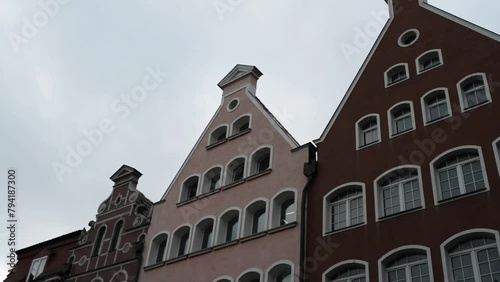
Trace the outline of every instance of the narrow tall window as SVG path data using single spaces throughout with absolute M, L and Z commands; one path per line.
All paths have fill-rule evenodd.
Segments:
M 182 256 L 188 253 L 188 247 L 189 233 L 186 233 L 182 235 L 179 242 L 178 256 Z
M 148 260 L 148 264 L 146 265 L 153 265 L 161 262 L 164 260 L 166 251 L 168 236 L 168 235 L 163 233 L 156 236 L 151 242 L 149 255 Z
M 263 209 L 260 209 L 254 213 L 252 223 L 252 234 L 254 234 L 263 231 L 265 228 L 265 208 L 261 208 Z
M 213 246 L 214 222 L 215 222 L 213 218 L 209 217 L 204 219 L 197 223 L 194 229 L 192 244 L 193 244 L 192 248 L 192 252 L 195 252 L 212 247 Z
M 211 247 L 212 245 L 213 229 L 213 225 L 209 225 L 204 229 L 203 234 L 201 249 L 205 249 Z
M 191 228 L 188 226 L 182 226 L 177 229 L 173 234 L 172 238 L 172 242 L 170 246 L 169 255 L 169 259 L 171 259 L 188 254 L 189 250 L 189 241 L 191 232 Z
M 238 225 L 238 219 L 239 218 L 235 217 L 231 219 L 230 219 L 227 224 L 226 235 L 225 241 L 228 242 L 237 239 Z
M 123 228 L 123 221 L 119 221 L 115 226 L 115 231 L 114 229 L 113 237 L 111 242 L 110 251 L 115 251 L 118 247 L 120 239 L 122 234 Z
M 101 252 L 103 238 L 105 234 L 106 229 L 103 225 L 98 231 L 97 233 L 96 240 L 94 244 L 93 256 L 96 256 L 100 254 Z
M 156 253 L 155 263 L 158 263 L 163 261 L 164 254 L 166 249 L 167 240 L 164 240 L 159 243 L 157 247 L 157 255 Z

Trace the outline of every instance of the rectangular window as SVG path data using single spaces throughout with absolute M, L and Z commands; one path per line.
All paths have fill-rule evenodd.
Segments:
M 43 271 L 47 260 L 47 256 L 33 260 L 27 281 L 32 281 L 42 273 Z

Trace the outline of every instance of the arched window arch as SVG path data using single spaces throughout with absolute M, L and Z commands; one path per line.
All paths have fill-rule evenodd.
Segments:
M 324 197 L 323 205 L 324 217 L 324 229 L 323 227 L 324 234 L 337 231 L 356 226 L 361 226 L 366 224 L 366 195 L 364 183 L 354 182 L 344 184 L 333 189 L 327 194 Z
M 181 190 L 179 202 L 187 201 L 195 198 L 198 194 L 199 175 L 194 175 L 189 177 L 182 183 Z
M 115 251 L 119 246 L 120 241 L 123 230 L 123 224 L 124 224 L 123 220 L 119 220 L 115 225 L 115 226 L 111 243 L 110 247 L 110 251 Z
M 228 163 L 228 164 L 225 171 L 226 175 L 224 185 L 227 185 L 240 181 L 246 177 L 245 172 L 245 168 L 246 158 L 242 156 L 241 157 L 237 157 Z
M 232 124 L 231 129 L 231 136 L 248 131 L 250 130 L 251 126 L 251 115 L 247 114 L 246 114 L 242 116 L 241 116 L 235 120 Z
M 265 171 L 271 168 L 272 162 L 272 147 L 267 146 L 258 149 L 253 152 L 251 156 L 250 166 L 250 170 L 249 175 L 252 175 L 260 173 Z
M 374 181 L 375 193 L 375 201 L 377 221 L 386 217 L 393 216 L 408 211 L 421 209 L 425 207 L 424 195 L 423 193 L 420 167 L 413 165 L 404 165 L 385 172 Z
M 209 216 L 200 220 L 195 226 L 194 231 L 192 247 L 192 252 L 194 252 L 205 249 L 210 248 L 213 246 L 214 233 L 215 229 L 215 219 L 213 216 Z
M 297 193 L 295 189 L 286 189 L 279 192 L 274 196 L 272 200 L 271 211 L 271 228 L 279 227 L 280 226 L 294 222 L 297 220 L 297 201 L 296 197 Z
M 234 279 L 228 276 L 223 276 L 221 277 L 220 277 L 214 280 L 213 282 L 234 282 Z
M 222 142 L 226 140 L 228 136 L 228 126 L 226 125 L 221 125 L 212 131 L 210 135 L 208 145 L 212 145 L 217 143 Z
M 445 281 L 495 281 L 500 279 L 500 251 L 498 243 L 500 239 L 499 232 L 495 230 L 485 229 L 473 229 L 458 233 L 447 240 L 441 245 L 441 252 L 443 263 Z
M 189 243 L 191 227 L 190 225 L 186 225 L 179 227 L 174 233 L 173 231 L 172 239 L 170 244 L 169 257 L 170 259 L 187 255 L 189 251 Z
M 266 279 L 267 282 L 294 282 L 294 275 L 293 277 L 294 270 L 293 265 L 294 264 L 289 261 L 280 261 L 275 263 L 267 270 Z
M 424 124 L 430 124 L 434 122 L 438 121 L 451 116 L 452 112 L 447 88 L 442 87 L 431 90 L 422 96 L 421 100 L 422 110 L 422 115 L 424 119 Z
M 420 74 L 427 71 L 437 67 L 443 65 L 443 62 L 441 49 L 432 49 L 434 50 L 429 50 L 420 55 L 416 60 L 417 74 Z
M 447 151 L 436 157 L 430 164 L 433 183 L 434 200 L 436 205 L 449 200 L 466 195 L 489 190 L 489 186 L 484 164 L 481 147 L 477 146 L 461 146 Z
M 245 209 L 245 213 L 243 219 L 244 223 L 243 230 L 243 236 L 249 236 L 267 230 L 267 199 L 259 199 L 249 204 Z
M 394 137 L 413 130 L 416 128 L 414 115 L 413 104 L 411 101 L 403 101 L 393 106 L 389 109 L 387 114 L 388 118 L 389 133 L 391 137 Z
M 363 117 L 356 122 L 356 126 L 355 130 L 356 134 L 356 148 L 359 149 L 381 142 L 381 137 L 379 115 L 377 114 L 370 114 Z
M 492 100 L 487 78 L 485 73 L 475 73 L 465 77 L 457 83 L 457 88 L 459 95 L 459 99 L 462 111 L 466 111 L 480 106 L 491 102 Z
M 159 263 L 160 263 L 166 259 L 168 237 L 168 233 L 161 233 L 154 237 L 154 238 L 151 242 L 148 260 L 148 265 L 153 265 Z
M 388 69 L 384 74 L 385 84 L 386 88 L 391 86 L 408 79 L 409 78 L 408 65 L 407 63 L 401 63 L 393 66 Z
M 218 189 L 222 186 L 222 166 L 218 165 L 210 169 L 204 174 L 201 194 L 207 193 Z
M 391 251 L 382 257 L 379 261 L 379 282 L 385 282 L 410 281 L 433 281 L 432 265 L 429 248 L 421 246 L 412 245 L 410 246 L 406 246 L 400 247 Z
M 348 260 L 337 263 L 324 272 L 322 276 L 322 282 L 368 282 L 369 278 L 368 263 L 364 261 L 358 260 Z
M 239 238 L 239 230 L 240 212 L 239 208 L 230 208 L 223 213 L 219 218 L 218 223 L 217 238 L 216 240 L 217 244 L 221 244 L 235 240 Z
M 262 271 L 258 269 L 249 269 L 244 272 L 244 274 L 241 274 L 237 280 L 237 282 L 260 282 L 262 278 Z
M 93 255 L 91 256 L 96 256 L 100 254 L 102 249 L 103 241 L 105 234 L 106 230 L 106 226 L 101 226 L 97 232 L 96 239 L 94 244 Z

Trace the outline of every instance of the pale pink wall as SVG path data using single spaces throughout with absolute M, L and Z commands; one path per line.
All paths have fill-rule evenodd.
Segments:
M 203 217 L 212 216 L 217 219 L 229 207 L 238 207 L 242 210 L 257 198 L 268 198 L 267 222 L 270 229 L 270 208 L 272 199 L 279 191 L 289 188 L 296 189 L 297 213 L 297 221 L 300 221 L 301 198 L 306 179 L 302 172 L 303 164 L 307 161 L 309 151 L 305 148 L 291 153 L 292 147 L 272 125 L 246 94 L 243 89 L 224 98 L 222 107 L 188 162 L 172 186 L 163 204 L 156 205 L 147 237 L 144 257 L 147 262 L 150 242 L 159 232 L 166 231 L 170 234 L 169 243 L 174 231 L 181 225 L 189 224 L 193 227 Z M 279 260 L 291 260 L 297 273 L 299 265 L 300 224 L 294 227 L 222 249 L 146 271 L 142 273 L 142 281 L 212 281 L 219 276 L 228 275 L 235 278 L 246 269 L 256 267 L 265 272 L 269 266 Z M 227 163 L 239 154 L 248 156 L 246 167 L 248 173 L 250 154 L 261 145 L 272 145 L 272 172 L 258 178 L 177 208 L 181 185 L 186 178 L 194 174 L 203 175 L 207 170 L 215 165 L 223 165 L 223 176 Z M 222 124 L 230 124 L 240 116 L 247 113 L 251 113 L 251 132 L 236 138 L 209 150 L 204 147 L 208 144 L 209 133 Z M 226 110 L 228 103 L 234 98 L 240 98 L 240 103 L 237 109 L 232 112 Z M 240 214 L 240 238 L 241 236 L 243 214 Z M 242 79 L 236 84 L 241 84 L 252 79 Z M 255 140 L 256 144 L 250 144 L 251 138 Z

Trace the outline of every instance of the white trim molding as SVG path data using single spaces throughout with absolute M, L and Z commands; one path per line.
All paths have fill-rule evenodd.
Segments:
M 460 105 L 462 112 L 465 112 L 483 106 L 492 102 L 492 99 L 488 82 L 488 80 L 485 73 L 475 73 L 468 75 L 463 78 L 456 84 L 457 90 L 457 92 L 459 96 Z M 466 83 L 474 78 L 475 77 L 477 77 L 481 79 L 483 84 L 484 89 L 486 98 L 487 100 L 471 106 L 470 105 L 466 105 L 466 103 L 464 95 L 463 86 L 462 84 L 466 84 Z
M 442 55 L 442 50 L 440 49 L 432 49 L 423 53 L 415 59 L 416 72 L 418 76 L 419 75 L 423 73 L 424 73 L 436 68 L 444 65 L 444 63 Z M 439 59 L 439 64 L 430 67 L 426 69 L 424 69 L 423 62 L 420 60 L 426 59 L 431 54 L 433 53 L 437 54 L 437 58 Z
M 332 266 L 322 273 L 322 282 L 329 282 L 330 280 L 327 281 L 327 275 L 328 275 L 333 271 L 340 267 L 342 267 L 348 265 L 360 265 L 364 266 L 365 270 L 366 278 L 366 282 L 369 282 L 369 266 L 368 262 L 361 260 L 353 259 L 349 259 L 351 260 L 345 260 L 337 263 Z
M 422 113 L 422 119 L 424 126 L 426 126 L 443 120 L 452 116 L 453 115 L 450 102 L 448 89 L 445 87 L 439 87 L 431 90 L 427 92 L 420 98 Z M 444 116 L 441 117 L 431 121 L 429 121 L 429 117 L 430 119 L 428 108 L 427 101 L 433 97 L 440 94 L 439 93 L 441 90 L 445 96 L 448 115 Z M 430 96 L 431 98 L 428 97 Z
M 356 148 L 356 150 L 360 150 L 380 143 L 382 142 L 381 133 L 380 115 L 376 113 L 371 113 L 362 117 L 356 121 L 355 126 Z M 378 140 L 370 143 L 361 145 L 360 143 L 362 127 L 362 123 L 366 120 L 370 118 L 371 117 L 375 117 L 377 125 L 377 136 Z
M 425 246 L 417 245 L 404 245 L 406 246 L 401 246 L 394 249 L 388 252 L 378 260 L 378 264 L 379 282 L 387 282 L 386 275 L 385 276 L 386 271 L 385 264 L 390 260 L 406 253 L 408 253 L 413 250 L 420 251 L 425 251 L 427 258 L 427 262 L 429 269 L 429 276 L 430 282 L 434 282 L 432 262 L 432 257 L 430 248 Z

